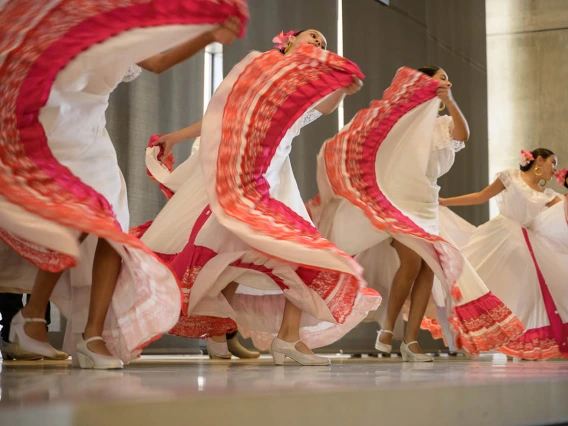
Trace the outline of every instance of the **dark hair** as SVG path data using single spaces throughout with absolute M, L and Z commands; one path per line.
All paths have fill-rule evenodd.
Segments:
M 567 189 L 568 187 L 568 175 L 566 175 L 564 181 L 564 185 Z
M 418 69 L 418 71 L 423 73 L 431 77 L 435 77 L 434 76 L 437 72 L 441 70 L 441 68 L 437 66 L 431 65 L 430 65 Z
M 538 148 L 534 150 L 531 153 L 534 159 L 528 163 L 524 166 L 520 166 L 520 170 L 524 172 L 530 170 L 532 166 L 538 157 L 540 157 L 544 160 L 545 160 L 550 157 L 555 155 L 551 150 L 544 148 Z
M 299 31 L 298 31 L 293 34 L 294 37 L 296 37 L 307 30 L 304 29 Z M 280 52 L 284 54 L 286 49 L 285 47 L 283 48 L 278 49 Z

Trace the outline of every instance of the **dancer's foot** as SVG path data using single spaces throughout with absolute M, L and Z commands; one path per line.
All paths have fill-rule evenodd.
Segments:
M 227 339 L 228 351 L 233 355 L 241 359 L 254 359 L 260 357 L 260 352 L 254 351 L 249 350 L 243 346 L 240 342 L 237 333 L 232 338 Z
M 420 347 L 416 341 L 409 342 L 408 344 L 404 341 L 403 341 L 400 348 L 402 357 L 404 362 L 432 362 L 433 358 L 430 356 L 425 354 Z
M 386 354 L 390 354 L 392 351 L 392 346 L 393 332 L 387 329 L 383 329 L 378 332 L 377 339 L 375 344 L 375 348 L 379 351 Z
M 101 335 L 87 338 L 87 331 L 84 336 L 79 338 L 77 345 L 77 355 L 80 367 L 84 369 L 123 369 L 123 362 L 118 358 L 110 354 Z
M 305 354 L 312 355 L 314 354 L 309 347 L 305 343 L 301 341 L 299 335 L 295 334 L 285 333 L 282 332 L 278 334 L 277 338 L 284 342 L 291 343 L 296 342 L 295 349 Z
M 29 337 L 35 340 L 42 342 L 48 342 L 48 332 L 45 320 L 42 322 L 33 322 L 27 322 L 24 326 L 25 334 Z M 45 313 L 35 312 L 28 310 L 26 306 L 20 311 L 23 317 L 28 319 L 33 318 L 43 318 L 45 315 Z
M 307 366 L 326 366 L 330 365 L 330 359 L 315 355 L 302 341 L 288 342 L 278 337 L 273 340 L 271 347 L 272 356 L 276 365 L 283 365 L 286 357 L 290 358 L 302 365 Z
M 87 346 L 88 350 L 96 354 L 108 356 L 113 356 L 108 349 L 104 340 L 98 339 L 87 342 Z M 86 341 L 94 337 L 100 336 L 101 333 L 96 331 L 90 331 L 88 328 L 83 335 L 83 339 Z
M 219 359 L 226 360 L 231 359 L 232 355 L 229 351 L 228 345 L 225 336 L 214 336 L 207 339 L 206 345 L 208 354 L 210 359 Z
M 46 320 L 40 317 L 32 317 L 24 316 L 22 309 L 12 318 L 11 322 L 9 338 L 11 342 L 17 344 L 24 350 L 47 357 L 57 357 L 57 351 L 51 346 L 47 340 L 47 335 Z
M 28 351 L 24 349 L 16 343 L 9 342 L 2 340 L 0 344 L 0 349 L 2 353 L 2 358 L 5 360 L 20 360 L 31 361 L 40 360 L 44 357 L 42 355 L 33 353 Z

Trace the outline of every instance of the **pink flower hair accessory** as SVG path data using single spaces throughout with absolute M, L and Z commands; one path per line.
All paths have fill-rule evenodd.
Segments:
M 272 39 L 272 42 L 275 43 L 275 48 L 280 50 L 286 48 L 288 44 L 290 39 L 296 32 L 295 30 L 290 30 L 289 32 L 285 33 L 282 31 L 276 36 Z
M 566 179 L 568 174 L 568 170 L 565 168 L 564 168 L 561 170 L 555 175 L 558 183 L 560 186 L 564 186 L 566 182 Z
M 534 160 L 533 154 L 531 152 L 523 150 L 521 150 L 521 159 L 520 166 L 524 167 Z

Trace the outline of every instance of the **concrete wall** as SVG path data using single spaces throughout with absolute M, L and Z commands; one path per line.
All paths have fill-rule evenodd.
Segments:
M 441 196 L 454 196 L 476 191 L 486 186 L 488 182 L 487 122 L 487 94 L 485 0 L 390 0 L 390 7 L 373 0 L 343 0 L 344 44 L 344 56 L 356 62 L 366 75 L 365 86 L 357 95 L 348 98 L 345 103 L 345 115 L 346 123 L 360 109 L 368 106 L 371 100 L 381 98 L 383 92 L 389 85 L 397 69 L 402 66 L 419 67 L 430 64 L 442 67 L 448 74 L 453 84 L 453 94 L 470 124 L 471 137 L 464 150 L 458 153 L 455 165 L 448 174 L 440 179 Z M 490 213 L 487 205 L 464 208 L 456 208 L 455 211 L 467 220 L 477 225 L 487 221 Z
M 518 166 L 520 149 L 533 149 L 540 146 L 552 149 L 559 157 L 559 164 L 568 167 L 568 93 L 566 86 L 568 75 L 568 2 L 564 0 L 486 0 L 488 90 L 489 168 L 491 176 L 502 169 Z M 554 189 L 561 190 L 554 181 L 548 184 Z

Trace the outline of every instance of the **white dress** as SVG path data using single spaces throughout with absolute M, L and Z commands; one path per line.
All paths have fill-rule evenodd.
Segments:
M 527 359 L 544 359 L 568 355 L 568 227 L 565 214 L 566 198 L 549 188 L 537 193 L 522 179 L 520 170 L 510 169 L 499 173 L 496 177 L 502 181 L 506 188 L 498 197 L 500 215 L 476 229 L 463 249 L 464 254 L 491 291 L 504 302 L 523 323 L 527 331 L 520 337 L 499 350 L 509 355 Z M 563 200 L 549 209 L 546 205 L 558 196 Z
M 0 237 L 9 248 L 3 247 L 0 256 L 0 291 L 30 292 L 37 267 L 53 272 L 65 271 L 53 292 L 52 299 L 68 319 L 65 349 L 74 353 L 73 337 L 84 331 L 90 299 L 92 267 L 97 238 L 105 238 L 122 257 L 122 266 L 105 325 L 103 335 L 111 352 L 126 362 L 137 356 L 141 348 L 173 326 L 177 320 L 181 299 L 176 277 L 155 255 L 136 238 L 128 235 L 129 219 L 125 186 L 113 145 L 105 128 L 105 112 L 110 94 L 126 75 L 135 76 L 131 65 L 208 31 L 231 16 L 237 16 L 246 23 L 246 5 L 239 0 L 206 0 L 193 5 L 196 0 L 171 0 L 168 9 L 154 3 L 143 3 L 133 0 L 102 2 L 91 0 L 55 1 L 49 2 L 9 2 L 0 9 L 0 64 L 0 101 L 3 126 L 0 136 Z M 81 245 L 78 240 L 82 233 L 91 234 Z M 27 261 L 16 260 L 11 249 Z
M 143 242 L 166 261 L 182 282 L 184 301 L 181 318 L 169 333 L 186 337 L 200 338 L 224 334 L 238 328 L 243 335 L 252 337 L 256 348 L 267 349 L 280 327 L 285 299 L 289 299 L 303 310 L 300 333 L 303 341 L 312 348 L 332 344 L 365 318 L 368 312 L 378 306 L 380 298 L 376 292 L 365 288 L 357 263 L 319 236 L 314 239 L 310 234 L 317 236 L 303 202 L 291 168 L 289 156 L 293 138 L 299 134 L 301 128 L 321 116 L 312 106 L 330 91 L 327 86 L 315 93 L 316 98 L 298 98 L 295 107 L 306 111 L 292 121 L 283 136 L 276 137 L 271 148 L 263 151 L 243 149 L 244 153 L 256 151 L 267 169 L 242 188 L 246 191 L 255 186 L 265 194 L 259 202 L 238 193 L 240 180 L 245 179 L 238 171 L 229 170 L 232 156 L 239 156 L 242 150 L 230 148 L 233 139 L 219 142 L 220 130 L 242 126 L 254 135 L 265 131 L 278 136 L 280 123 L 278 119 L 265 127 L 261 119 L 239 119 L 225 120 L 224 115 L 244 113 L 248 109 L 262 111 L 265 105 L 273 105 L 269 94 L 287 85 L 304 71 L 288 71 L 283 80 L 271 79 L 271 75 L 279 70 L 283 61 L 288 65 L 307 61 L 319 73 L 320 53 L 309 45 L 284 58 L 278 51 L 263 53 L 253 52 L 233 68 L 213 97 L 203 121 L 199 150 L 170 174 L 156 162 L 156 148 L 148 151 L 147 166 L 157 180 L 175 193 L 141 238 Z M 253 213 L 256 220 L 236 218 L 226 212 L 245 201 L 249 203 L 244 214 Z M 231 304 L 227 302 L 221 291 L 232 281 L 240 284 Z M 257 94 L 256 84 L 265 84 L 266 94 L 247 104 L 242 98 Z M 284 218 L 302 245 L 286 239 L 286 225 L 277 225 Z M 248 174 L 250 165 L 255 163 L 250 157 L 239 161 L 244 174 Z M 322 72 L 343 76 L 345 71 L 321 68 Z M 322 255 L 310 247 L 319 243 L 326 248 Z M 225 178 L 231 180 L 225 192 L 219 192 Z M 227 207 L 222 204 L 225 193 L 232 197 Z M 250 135 L 242 140 L 246 147 L 252 141 Z M 280 115 L 280 120 L 287 120 L 288 115 Z M 293 90 L 286 96 L 295 96 Z M 245 134 L 240 130 L 234 134 Z M 262 226 L 266 220 L 268 228 Z
M 439 102 L 435 97 L 436 82 L 416 71 L 402 68 L 381 101 L 374 101 L 368 109 L 361 110 L 349 124 L 334 138 L 325 143 L 318 157 L 318 186 L 321 194 L 310 203 L 311 210 L 321 232 L 339 247 L 355 257 L 363 267 L 366 281 L 384 297 L 384 303 L 366 319 L 381 322 L 385 319 L 393 278 L 400 265 L 397 253 L 390 243 L 396 239 L 419 254 L 431 268 L 437 278 L 422 327 L 430 330 L 435 337 L 449 336 L 448 343 L 473 355 L 499 346 L 520 334 L 523 326 L 499 300 L 489 292 L 440 225 L 438 218 L 438 178 L 450 170 L 457 152 L 465 145 L 452 139 L 453 120 L 448 116 L 436 118 Z M 393 330 L 397 338 L 402 338 L 403 326 L 402 317 Z

